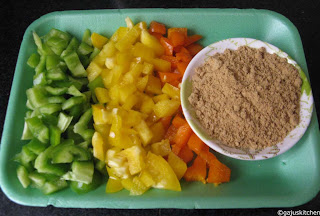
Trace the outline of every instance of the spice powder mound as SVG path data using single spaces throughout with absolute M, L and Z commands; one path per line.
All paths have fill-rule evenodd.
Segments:
M 301 86 L 302 82 L 298 70 L 285 59 L 275 54 L 270 54 L 266 52 L 265 48 L 256 49 L 245 46 L 241 46 L 236 50 L 227 50 L 223 53 L 218 53 L 208 59 L 206 63 L 196 69 L 192 79 L 192 94 L 188 97 L 189 101 L 196 111 L 196 115 L 210 136 L 220 141 L 224 144 L 228 146 L 246 150 L 259 150 L 276 144 L 282 141 L 287 135 L 292 130 L 296 127 L 299 121 Z

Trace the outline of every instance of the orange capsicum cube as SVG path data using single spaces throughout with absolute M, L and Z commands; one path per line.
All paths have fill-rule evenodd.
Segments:
M 182 147 L 186 145 L 192 133 L 192 130 L 190 126 L 186 123 L 178 128 L 177 132 L 173 140 L 173 144 L 174 143 L 182 148 Z
M 165 130 L 167 131 L 171 123 L 172 117 L 173 116 L 166 116 L 168 117 L 164 117 L 160 119 L 160 121 L 163 125 Z
M 186 47 L 189 52 L 191 55 L 192 56 L 194 56 L 203 49 L 203 46 L 199 44 L 195 43 L 193 44 L 192 44 Z
M 209 147 L 206 145 L 204 143 L 195 133 L 192 133 L 187 143 L 187 146 L 193 151 L 197 154 L 199 155 L 202 152 L 207 152 L 209 151 Z
M 173 45 L 171 41 L 168 38 L 162 37 L 161 36 L 160 41 L 161 45 L 164 47 L 165 51 L 165 55 L 172 56 L 173 54 Z
M 188 122 L 180 115 L 182 114 L 177 114 L 177 116 L 176 114 L 173 120 L 172 123 L 176 128 L 178 128 L 186 124 Z
M 179 62 L 175 56 L 172 56 L 164 55 L 160 57 L 162 59 L 167 61 L 171 63 L 171 68 L 173 69 L 177 68 L 177 63 Z
M 201 39 L 203 37 L 200 35 L 190 35 L 192 36 L 187 36 L 187 38 L 186 38 L 184 46 L 187 46 L 194 43 L 195 42 Z
M 209 183 L 219 184 L 224 182 L 228 182 L 230 181 L 231 171 L 228 167 L 216 159 L 216 160 L 211 161 L 210 166 L 209 164 L 209 169 L 207 181 Z
M 191 166 L 189 167 L 188 168 L 184 175 L 184 179 L 187 181 L 200 181 L 205 184 L 206 182 L 206 173 L 207 175 L 206 161 L 200 157 L 198 155 Z
M 164 24 L 154 21 L 153 20 L 150 24 L 150 26 L 149 31 L 154 33 L 158 33 L 162 35 L 166 34 L 166 28 Z
M 188 65 L 188 63 L 186 62 L 179 62 L 177 63 L 177 67 L 178 71 L 182 74 L 183 77 L 183 73 L 184 74 L 186 69 Z
M 167 83 L 171 83 L 175 81 L 179 81 L 180 82 L 182 77 L 181 74 L 177 73 L 167 72 L 158 72 L 158 75 L 162 83 L 162 84 Z
M 175 137 L 176 133 L 178 130 L 178 128 L 177 128 L 172 125 L 170 125 L 165 135 L 165 139 L 168 139 L 170 142 L 170 144 L 173 144 L 173 141 Z
M 186 163 L 190 162 L 193 158 L 194 154 L 191 149 L 187 146 L 183 146 L 185 147 L 182 147 L 178 155 L 182 160 Z

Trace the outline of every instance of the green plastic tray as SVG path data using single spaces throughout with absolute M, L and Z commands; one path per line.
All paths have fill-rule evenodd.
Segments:
M 271 207 L 286 207 L 300 205 L 312 199 L 318 192 L 320 188 L 320 145 L 318 124 L 315 112 L 314 111 L 309 128 L 300 141 L 289 151 L 272 159 L 261 161 L 243 161 L 225 157 L 217 153 L 218 157 L 232 169 L 231 182 L 216 187 L 212 184 L 192 183 L 182 182 L 182 192 L 175 192 L 153 189 L 138 197 L 131 196 L 124 190 L 118 193 L 110 194 L 105 194 L 105 185 L 85 195 L 77 195 L 69 189 L 47 196 L 34 189 L 23 189 L 16 177 L 16 163 L 12 161 L 13 156 L 20 151 L 24 142 L 20 140 L 24 121 L 26 97 L 25 90 L 32 86 L 32 71 L 26 64 L 29 55 L 35 51 L 32 35 L 32 31 L 36 31 L 40 36 L 46 33 L 53 27 L 70 32 L 80 38 L 86 28 L 110 36 L 120 26 L 125 26 L 124 19 L 129 15 L 135 22 L 156 20 L 165 24 L 170 27 L 188 27 L 190 33 L 203 34 L 204 38 L 201 43 L 205 46 L 225 38 L 246 37 L 259 39 L 275 45 L 293 57 L 306 73 L 308 73 L 305 57 L 299 33 L 293 24 L 286 18 L 276 13 L 264 10 L 214 9 L 128 9 L 122 10 L 67 11 L 50 13 L 38 19 L 29 26 L 24 35 L 20 50 L 11 91 L 1 143 L 0 174 L 1 187 L 5 194 L 13 201 L 23 205 L 38 206 L 53 205 L 59 207 L 90 208 L 248 208 Z

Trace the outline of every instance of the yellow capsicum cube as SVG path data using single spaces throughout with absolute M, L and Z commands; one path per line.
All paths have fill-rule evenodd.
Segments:
M 171 70 L 171 63 L 165 60 L 159 58 L 155 58 L 153 59 L 149 62 L 149 63 L 153 64 L 156 71 L 166 72 L 170 72 Z
M 164 49 L 162 45 L 160 43 L 155 37 L 150 34 L 149 33 L 148 31 L 143 29 L 141 32 L 140 41 L 141 39 L 142 44 L 143 44 L 150 48 L 154 50 L 157 56 L 160 56 L 164 54 Z
M 113 119 L 112 114 L 111 112 L 106 110 L 104 106 L 101 104 L 94 104 L 96 105 L 92 105 L 93 117 L 94 123 L 98 125 L 101 124 L 111 124 Z
M 95 94 L 100 104 L 101 102 L 101 104 L 108 103 L 110 100 L 110 96 L 109 98 L 108 90 L 104 88 L 98 87 L 94 89 L 95 93 Z
M 154 154 L 162 156 L 167 156 L 171 151 L 170 143 L 169 140 L 165 139 L 160 142 L 153 143 L 151 146 L 151 150 Z
M 153 136 L 153 133 L 152 132 L 144 120 L 141 120 L 139 124 L 134 127 L 134 128 L 138 133 L 141 139 L 143 145 L 145 146 L 149 144 Z
M 93 32 L 91 35 L 91 37 L 92 45 L 100 50 L 101 50 L 103 46 L 107 43 L 108 40 L 109 39 L 97 33 Z
M 147 75 L 148 77 L 148 81 L 146 86 L 145 91 L 150 94 L 160 94 L 162 93 L 161 88 L 161 83 L 160 79 L 152 75 Z
M 180 89 L 168 83 L 165 83 L 162 89 L 162 91 L 163 93 L 168 95 L 170 98 L 178 100 L 180 99 Z
M 157 102 L 154 107 L 154 113 L 160 118 L 170 116 L 174 114 L 178 109 L 180 105 L 180 101 L 176 100 L 162 100 L 158 102 Z
M 162 121 L 161 123 L 160 121 L 156 123 L 150 127 L 150 128 L 154 135 L 151 142 L 153 143 L 161 141 L 163 139 L 166 132 L 164 127 L 162 123 Z
M 93 135 L 92 137 L 93 155 L 96 158 L 102 161 L 105 161 L 106 147 L 106 143 L 105 145 L 104 140 L 102 136 L 99 132 L 96 131 Z
M 168 162 L 169 164 L 172 168 L 176 175 L 179 180 L 182 178 L 185 173 L 187 169 L 187 164 L 180 158 L 172 152 L 170 152 L 168 158 Z
M 140 107 L 140 111 L 143 113 L 149 114 L 153 111 L 154 103 L 151 97 L 147 95 L 144 95 L 142 99 L 142 102 Z
M 89 81 L 90 82 L 97 78 L 101 73 L 102 71 L 102 67 L 99 66 L 96 62 L 92 61 L 89 65 L 86 70 L 88 75 L 87 76 L 87 77 Z
M 154 50 L 149 47 L 145 45 L 140 42 L 137 42 L 133 47 L 133 55 L 136 57 L 140 57 L 144 60 L 147 61 L 151 61 L 154 57 L 155 59 L 155 54 Z
M 126 149 L 120 152 L 120 154 L 124 155 L 126 157 L 128 161 L 129 169 L 131 175 L 134 175 L 138 173 L 143 169 L 145 165 L 144 161 L 145 155 L 144 150 L 139 146 L 133 146 L 131 147 Z

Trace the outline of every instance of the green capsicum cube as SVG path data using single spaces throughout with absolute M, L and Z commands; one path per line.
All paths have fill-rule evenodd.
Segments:
M 34 117 L 26 119 L 26 124 L 27 122 L 28 127 L 33 135 L 33 137 L 37 137 L 38 140 L 44 143 L 47 143 L 49 140 L 49 131 L 48 127 L 45 126 L 40 118 L 36 117 Z
M 47 78 L 54 81 L 66 80 L 67 76 L 66 75 L 62 70 L 60 67 L 55 67 L 47 71 Z
M 79 57 L 75 51 L 74 51 L 69 54 L 65 56 L 63 58 L 68 67 L 71 72 L 72 75 L 76 77 L 86 77 L 87 75 L 87 73 L 82 64 L 79 58 Z
M 97 188 L 102 184 L 103 179 L 100 173 L 96 171 L 94 171 L 93 178 L 92 177 L 92 182 L 88 184 L 76 181 L 71 181 L 70 186 L 72 190 L 78 194 L 83 194 L 96 189 Z
M 27 145 L 26 143 L 26 147 L 35 154 L 38 155 L 46 149 L 48 145 L 39 141 L 37 138 L 33 138 Z
M 57 125 L 59 129 L 60 129 L 62 133 L 65 132 L 67 128 L 70 124 L 73 118 L 72 116 L 69 116 L 65 114 L 62 112 L 60 112 L 58 118 L 58 123 Z
M 31 181 L 28 176 L 28 172 L 26 168 L 25 167 L 20 165 L 17 169 L 17 176 L 21 184 L 24 188 L 26 188 L 30 185 Z
M 39 86 L 34 86 L 34 87 L 29 89 L 26 91 L 27 97 L 32 107 L 37 108 L 38 108 L 48 103 L 47 96 L 46 97 L 46 92 L 43 87 Z
M 48 195 L 61 190 L 67 187 L 68 187 L 68 185 L 67 181 L 59 179 L 60 180 L 55 181 L 45 182 L 45 183 L 41 188 L 42 192 L 46 195 Z
M 61 104 L 50 103 L 45 105 L 44 105 L 39 108 L 40 113 L 42 114 L 46 114 L 50 115 L 61 110 Z
M 40 155 L 36 158 L 34 166 L 37 170 L 39 173 L 43 173 L 52 174 L 60 176 L 64 174 L 68 170 L 68 166 L 65 164 L 52 164 L 52 152 L 54 148 L 54 146 L 51 146 L 46 149 L 46 150 L 39 154 Z
M 40 61 L 40 55 L 36 53 L 33 53 L 29 58 L 27 62 L 28 65 L 32 68 L 36 68 L 37 64 L 38 65 Z
M 92 161 L 76 161 L 72 163 L 72 171 L 67 172 L 66 174 L 61 177 L 61 179 L 69 180 L 74 181 L 80 182 L 82 183 L 89 184 L 92 182 L 94 170 L 94 166 Z

